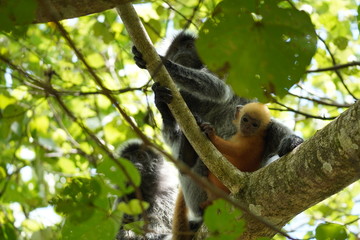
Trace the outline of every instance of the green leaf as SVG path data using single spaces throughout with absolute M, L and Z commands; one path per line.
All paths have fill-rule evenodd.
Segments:
M 241 211 L 230 206 L 228 203 L 221 199 L 215 201 L 208 207 L 206 209 L 204 216 L 204 221 L 209 230 L 210 234 L 215 237 L 221 236 L 221 239 L 237 239 L 241 235 L 244 230 L 245 223 L 243 219 L 241 219 L 242 213 Z M 215 238 L 211 237 L 207 239 L 219 239 Z
M 4 178 L 5 180 L 6 174 L 6 172 L 4 168 L 0 166 L 0 180 L 1 182 Z
M 7 14 L 8 14 L 8 10 L 4 8 L 0 8 L 0 30 L 2 30 L 6 32 L 8 32 L 10 31 L 15 27 L 11 20 Z
M 93 27 L 94 33 L 95 36 L 100 37 L 102 38 L 105 44 L 107 44 L 111 42 L 114 38 L 113 34 L 109 31 L 109 27 L 107 27 L 104 23 L 96 22 Z
M 37 1 L 35 0 L 17 0 L 12 2 L 14 2 L 14 3 L 12 7 L 13 12 L 17 20 L 17 23 L 20 24 L 28 24 L 33 22 L 35 15 L 35 11 L 37 7 Z
M 0 139 L 6 139 L 8 138 L 11 131 L 10 127 L 12 122 L 11 119 L 1 119 L 0 117 Z
M 93 25 L 94 35 L 98 37 L 98 36 L 102 36 L 103 34 L 103 33 L 107 31 L 107 29 L 104 23 L 98 22 L 97 22 Z
M 118 165 L 112 160 L 108 158 L 104 158 L 106 159 L 99 165 L 97 169 L 99 173 L 103 173 L 112 183 L 116 185 L 123 194 L 128 194 L 134 191 L 134 189 L 130 183 L 131 181 L 136 187 L 140 186 L 141 178 L 139 173 L 135 166 L 128 160 L 124 159 L 117 159 Z M 129 175 L 130 179 L 127 177 Z M 118 166 L 121 165 L 122 167 Z
M 46 227 L 48 228 L 42 229 L 33 233 L 31 237 L 31 240 L 39 240 L 56 239 L 60 239 L 60 234 L 57 229 L 54 229 L 50 227 Z
M 152 42 L 155 43 L 160 39 L 161 29 L 161 25 L 159 21 L 157 20 L 151 19 L 147 22 L 143 22 L 145 21 L 142 19 L 144 26 Z
M 155 10 L 156 10 L 157 14 L 160 16 L 166 12 L 166 8 L 165 10 L 164 6 L 160 5 L 158 6 L 157 6 Z
M 70 221 L 76 222 L 80 222 L 85 221 L 93 215 L 95 210 L 93 202 L 100 196 L 101 188 L 99 181 L 95 178 L 88 179 L 86 178 L 74 178 L 63 190 L 60 195 L 59 195 L 50 202 L 55 206 L 55 210 L 67 216 Z
M 17 30 L 15 24 L 19 25 L 28 24 L 32 23 L 35 17 L 35 11 L 37 7 L 37 0 L 5 0 L 0 3 L 0 30 L 10 31 L 13 30 Z
M 318 210 L 322 213 L 322 217 L 325 217 L 330 216 L 333 211 L 334 210 L 327 205 L 323 204 L 324 205 L 320 205 Z
M 2 94 L 0 94 L 0 109 L 3 109 L 7 107 L 8 105 L 13 104 L 17 101 L 15 100 L 17 99 L 11 98 Z
M 29 124 L 31 129 L 41 133 L 45 135 L 46 134 L 48 133 L 48 129 L 50 124 L 49 118 L 46 116 L 40 116 L 33 118 Z
M 7 222 L 0 224 L 0 239 L 9 240 L 18 239 L 17 236 L 17 234 L 15 228 L 13 224 L 8 222 Z
M 116 234 L 120 228 L 121 219 L 113 214 L 111 215 L 106 212 L 102 211 L 95 211 L 91 217 L 85 221 L 76 223 L 71 221 L 66 221 L 62 229 L 62 239 L 67 240 L 71 240 L 75 239 L 82 240 L 96 240 L 100 239 L 105 240 L 111 240 L 115 239 Z
M 3 112 L 3 117 L 6 118 L 16 118 L 24 114 L 25 113 L 25 109 L 21 106 L 17 104 L 9 104 L 11 105 L 7 105 Z
M 149 207 L 149 204 L 147 202 L 141 201 L 137 199 L 133 199 L 128 202 L 129 203 L 121 202 L 119 203 L 117 208 L 122 212 L 123 212 L 129 215 L 138 215 L 140 214 Z
M 56 164 L 56 166 L 60 168 L 60 169 L 63 173 L 74 174 L 77 172 L 77 167 L 76 169 L 75 163 L 74 161 L 68 158 L 60 157 Z
M 338 37 L 334 39 L 334 44 L 341 50 L 345 50 L 347 48 L 349 40 L 348 42 L 348 39 L 345 37 Z
M 266 90 L 266 95 L 274 93 L 281 97 L 285 95 L 290 87 L 299 81 L 309 64 L 316 49 L 316 36 L 313 25 L 308 15 L 304 12 L 290 8 L 284 9 L 277 6 L 276 2 L 260 1 L 237 1 L 225 0 L 218 5 L 213 18 L 208 19 L 201 30 L 197 44 L 200 55 L 210 69 L 220 76 L 228 75 L 227 81 L 240 96 L 265 100 L 263 91 Z
M 132 222 L 124 225 L 123 226 L 125 230 L 130 230 L 137 234 L 143 234 L 144 232 L 144 228 L 145 222 L 143 221 L 134 221 L 136 222 Z
M 23 128 L 24 128 L 22 120 L 24 119 L 26 111 L 23 107 L 18 104 L 8 104 L 4 110 L 3 109 L 2 116 L 4 118 L 0 118 L 0 130 L 3 130 L 1 131 L 0 136 L 5 137 L 11 137 L 11 139 L 15 139 L 21 136 L 22 134 Z
M 343 240 L 347 239 L 348 235 L 345 226 L 339 224 L 329 223 L 323 223 L 325 224 L 321 224 L 316 228 L 316 232 L 315 236 L 317 240 Z
M 37 231 L 41 229 L 41 224 L 35 220 L 29 219 L 25 219 L 22 223 L 22 227 L 26 228 L 27 230 L 32 231 L 32 232 Z
M 86 58 L 86 59 L 91 67 L 96 68 L 100 68 L 104 66 L 105 64 L 105 62 L 102 56 L 98 53 L 93 53 L 89 55 Z

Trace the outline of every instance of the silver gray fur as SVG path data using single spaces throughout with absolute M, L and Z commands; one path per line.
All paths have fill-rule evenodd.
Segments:
M 178 189 L 178 182 L 176 178 L 177 172 L 176 168 L 165 161 L 162 155 L 145 145 L 139 140 L 131 140 L 124 143 L 119 152 L 120 156 L 131 161 L 139 171 L 142 179 L 140 187 L 143 200 L 149 203 L 149 207 L 145 212 L 148 222 L 147 228 L 148 232 L 145 236 L 137 235 L 132 231 L 121 229 L 118 233 L 116 239 L 119 240 L 160 240 L 167 239 L 171 234 L 171 228 L 172 214 Z M 116 205 L 120 202 L 135 198 L 135 195 L 130 195 L 125 199 L 117 198 Z M 137 220 L 129 216 L 124 216 L 124 219 L 130 222 Z
M 166 56 L 162 58 L 164 65 L 180 90 L 180 92 L 192 113 L 201 119 L 202 121 L 211 123 L 215 128 L 219 136 L 225 139 L 227 139 L 236 133 L 236 129 L 232 122 L 234 118 L 237 105 L 243 105 L 252 101 L 235 95 L 230 87 L 221 79 L 212 73 L 203 65 L 196 52 L 194 42 L 196 38 L 190 34 L 182 32 L 175 37 L 167 51 Z M 285 126 L 274 120 L 273 119 L 268 128 L 266 139 L 266 147 L 263 162 L 275 155 L 284 155 L 289 152 L 303 141 L 300 137 L 294 135 L 292 131 Z M 162 133 L 166 142 L 172 149 L 173 156 L 179 159 L 183 159 L 182 154 L 184 137 L 179 127 L 167 106 L 166 102 L 154 88 L 156 105 L 162 115 L 163 121 Z M 173 199 L 169 197 L 164 193 L 159 193 L 155 191 L 151 191 L 155 186 L 148 186 L 150 189 L 141 186 L 142 191 L 154 194 L 149 200 L 150 204 L 154 204 L 153 212 L 158 211 L 160 218 L 152 218 L 151 229 L 158 233 L 163 233 L 168 226 L 173 213 L 173 209 L 169 210 L 167 203 L 172 203 Z M 180 174 L 180 182 L 187 206 L 191 210 L 192 221 L 196 221 L 201 222 L 203 210 L 198 206 L 208 198 L 206 192 L 195 183 L 186 175 Z M 187 163 L 193 171 L 202 176 L 207 176 L 208 172 L 207 168 L 199 158 L 195 159 L 191 164 Z M 137 50 L 133 48 L 134 58 L 137 65 L 141 68 L 146 68 L 146 64 Z M 147 163 L 154 161 L 160 157 L 155 152 L 147 154 Z M 122 234 L 123 238 L 117 239 L 162 239 L 160 235 L 149 235 L 145 238 L 127 238 Z M 142 180 L 147 182 L 146 178 L 155 179 L 150 175 L 158 173 L 154 168 L 147 175 L 142 172 Z M 130 156 L 134 163 L 137 161 L 135 155 Z M 162 185 L 164 181 L 155 181 L 154 184 Z M 172 187 L 169 191 L 173 191 Z
M 250 100 L 236 96 L 228 85 L 221 79 L 206 69 L 202 64 L 196 52 L 194 44 L 195 37 L 187 33 L 180 33 L 173 41 L 163 59 L 164 64 L 172 78 L 180 90 L 181 94 L 192 113 L 203 121 L 211 123 L 215 128 L 220 137 L 227 139 L 236 133 L 236 129 L 232 122 L 234 118 L 236 110 L 236 106 L 243 105 L 250 102 Z M 265 153 L 263 163 L 276 154 L 283 155 L 289 152 L 295 147 L 301 143 L 302 139 L 293 134 L 291 130 L 273 119 L 267 132 Z M 154 101 L 162 115 L 163 121 L 163 125 L 162 132 L 166 142 L 171 146 L 174 156 L 177 158 L 183 149 L 179 149 L 182 139 L 182 134 L 179 127 L 164 103 L 160 99 Z M 207 199 L 206 192 L 196 184 L 186 175 L 180 174 L 180 181 L 186 204 L 191 211 L 192 215 L 197 219 L 201 218 L 203 210 L 198 206 Z M 197 159 L 192 169 L 195 172 L 206 177 L 207 170 L 201 159 Z

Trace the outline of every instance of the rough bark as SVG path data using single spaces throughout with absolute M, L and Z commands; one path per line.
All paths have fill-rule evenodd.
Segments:
M 74 0 L 37 0 L 38 5 L 37 10 L 35 16 L 34 23 L 42 23 L 56 20 L 57 21 L 83 16 L 95 13 L 100 12 L 113 8 L 118 5 L 124 3 L 133 1 L 131 0 Z
M 316 133 L 313 137 L 304 143 L 291 153 L 266 167 L 250 175 L 247 182 L 241 192 L 236 195 L 236 199 L 244 203 L 249 209 L 268 220 L 276 226 L 281 228 L 290 220 L 298 214 L 343 189 L 360 178 L 360 102 L 356 102 L 353 106 L 324 128 Z M 247 217 L 247 231 L 243 238 L 246 239 L 253 239 L 260 236 L 272 236 L 277 233 L 271 230 Z
M 253 173 L 249 174 L 249 178 L 245 179 L 244 187 L 237 193 L 233 197 L 240 203 L 244 205 L 254 213 L 271 223 L 275 227 L 280 229 L 293 218 L 298 214 L 338 192 L 352 183 L 360 179 L 360 102 L 358 101 L 349 109 L 328 125 L 319 131 L 311 138 L 305 142 L 288 155 Z M 246 230 L 240 239 L 256 239 L 260 237 L 271 237 L 278 233 L 246 214 L 244 216 L 247 225 Z M 205 239 L 207 230 L 204 225 L 196 239 Z

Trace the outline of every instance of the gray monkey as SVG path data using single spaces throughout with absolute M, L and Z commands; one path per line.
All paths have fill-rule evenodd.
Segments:
M 120 156 L 129 160 L 133 163 L 138 170 L 142 180 L 140 186 L 141 195 L 143 200 L 149 203 L 149 208 L 145 211 L 147 223 L 146 228 L 147 231 L 144 236 L 138 235 L 130 230 L 126 230 L 122 227 L 115 238 L 118 240 L 158 240 L 171 239 L 171 231 L 172 213 L 174 208 L 174 204 L 178 189 L 177 186 L 178 183 L 174 177 L 178 171 L 176 169 L 164 160 L 163 156 L 144 144 L 139 140 L 134 139 L 128 141 L 122 145 L 119 151 Z M 123 218 L 123 224 L 130 223 L 136 221 L 137 219 L 144 220 L 141 216 L 136 217 L 125 214 Z M 127 201 L 136 198 L 135 194 L 133 193 L 121 198 L 117 198 L 115 206 L 122 201 Z
M 227 139 L 236 133 L 236 129 L 232 123 L 235 113 L 237 105 L 244 105 L 252 101 L 251 100 L 237 96 L 233 92 L 229 86 L 221 79 L 207 69 L 201 61 L 195 49 L 195 36 L 186 32 L 181 32 L 173 40 L 166 53 L 165 57 L 161 57 L 164 65 L 179 89 L 181 94 L 192 113 L 203 121 L 211 123 L 217 130 L 218 135 L 223 138 Z M 167 105 L 172 101 L 172 92 L 167 88 L 156 83 L 152 86 L 155 94 L 155 103 L 162 117 L 163 123 L 162 132 L 167 144 L 171 146 L 174 157 L 186 163 L 195 172 L 203 176 L 208 174 L 207 168 L 199 158 L 181 131 L 170 111 Z M 264 164 L 271 157 L 275 155 L 283 156 L 291 151 L 297 146 L 303 142 L 303 139 L 295 135 L 292 131 L 282 124 L 272 119 L 267 131 L 265 145 L 266 145 L 263 160 Z M 195 231 L 201 220 L 203 210 L 199 205 L 207 199 L 206 192 L 195 183 L 187 176 L 180 173 L 180 182 L 183 196 L 185 200 L 186 206 L 190 211 L 193 220 L 188 227 Z M 141 53 L 133 46 L 134 60 L 139 67 L 145 69 L 147 64 L 143 59 Z M 173 229 L 176 232 L 183 231 L 187 229 Z M 175 238 L 172 239 L 186 239 L 183 237 Z M 177 222 L 175 215 L 173 222 Z

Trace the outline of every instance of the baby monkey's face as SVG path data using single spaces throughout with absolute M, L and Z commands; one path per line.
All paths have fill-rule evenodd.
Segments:
M 266 128 L 270 122 L 270 113 L 266 105 L 259 103 L 250 103 L 245 105 L 238 105 L 236 109 L 235 119 L 233 122 L 242 136 L 253 136 L 265 132 Z

